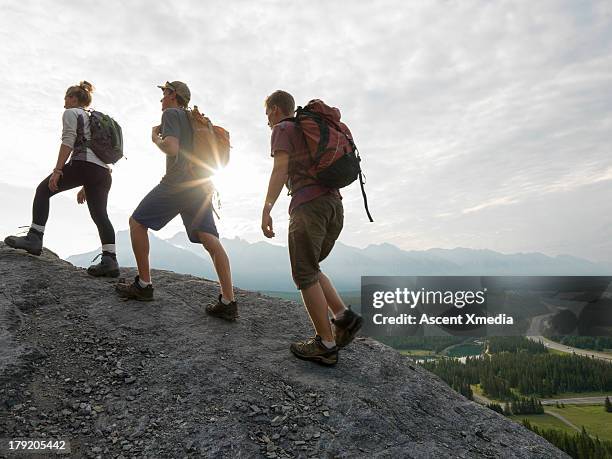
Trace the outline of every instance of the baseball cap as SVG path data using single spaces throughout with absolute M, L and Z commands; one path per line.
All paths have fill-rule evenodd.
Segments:
M 186 104 L 190 101 L 191 94 L 189 89 L 187 85 L 180 81 L 174 81 L 172 82 L 167 82 L 163 85 L 158 85 L 157 87 L 163 90 L 168 89 L 173 91 L 184 100 Z

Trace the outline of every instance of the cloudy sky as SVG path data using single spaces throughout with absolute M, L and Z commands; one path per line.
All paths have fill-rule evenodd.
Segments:
M 293 93 L 299 104 L 316 97 L 340 108 L 362 153 L 369 200 L 376 223 L 367 223 L 357 184 L 344 190 L 346 218 L 342 242 L 359 247 L 387 241 L 405 249 L 469 247 L 487 248 L 507 253 L 538 251 L 549 255 L 568 254 L 612 262 L 612 154 L 612 2 L 539 1 L 307 2 L 92 2 L 1 1 L 0 32 L 0 121 L 4 134 L 0 182 L 32 189 L 53 168 L 59 144 L 65 88 L 85 78 L 96 86 L 93 106 L 114 116 L 123 126 L 127 159 L 115 167 L 109 208 L 116 230 L 127 228 L 127 216 L 163 174 L 164 157 L 150 141 L 150 127 L 160 121 L 160 91 L 155 85 L 177 79 L 189 83 L 193 102 L 232 134 L 232 162 L 219 179 L 222 201 L 220 228 L 221 235 L 261 241 L 260 212 L 272 163 L 263 100 L 271 91 L 281 88 Z M 94 226 L 74 204 L 75 215 L 82 215 L 83 224 L 67 239 L 58 234 L 45 242 L 65 255 L 94 248 L 98 243 Z M 281 198 L 274 211 L 278 243 L 285 244 L 288 197 Z M 29 224 L 13 212 L 3 216 L 4 227 Z M 182 229 L 179 218 L 160 233 L 163 238 Z

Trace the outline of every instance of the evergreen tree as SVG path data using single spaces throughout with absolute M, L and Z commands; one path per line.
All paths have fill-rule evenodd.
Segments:
M 598 438 L 593 439 L 583 427 L 581 432 L 577 434 L 571 435 L 559 430 L 555 429 L 548 430 L 539 428 L 531 424 L 528 420 L 524 419 L 523 425 L 559 448 L 575 459 L 595 459 L 612 457 L 612 442 L 608 441 L 603 441 Z
M 503 415 L 504 413 L 504 411 L 500 404 L 494 403 L 490 403 L 486 405 L 488 406 L 487 407 L 494 411 L 495 411 Z
M 504 352 L 480 358 L 468 358 L 465 363 L 452 359 L 441 359 L 437 361 L 423 363 L 424 367 L 438 375 L 454 388 L 469 397 L 469 391 L 461 385 L 480 384 L 485 395 L 498 400 L 509 401 L 516 398 L 516 392 L 527 397 L 548 398 L 558 393 L 569 392 L 612 391 L 612 363 L 575 355 L 556 355 L 544 353 L 514 352 Z
M 538 407 L 537 410 L 538 414 L 544 414 L 544 409 L 542 404 L 541 401 L 538 400 L 537 403 Z

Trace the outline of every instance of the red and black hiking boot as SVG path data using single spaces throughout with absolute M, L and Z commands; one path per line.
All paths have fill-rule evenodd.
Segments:
M 328 366 L 335 365 L 338 360 L 338 349 L 337 345 L 332 348 L 327 348 L 322 342 L 322 338 L 318 335 L 303 342 L 295 342 L 290 345 L 290 349 L 293 354 L 300 359 L 312 361 Z
M 228 321 L 235 321 L 239 317 L 237 309 L 237 305 L 236 301 L 233 301 L 228 304 L 224 304 L 221 300 L 222 296 L 220 294 L 216 303 L 207 305 L 205 309 L 207 314 L 216 317 L 221 318 Z
M 363 320 L 361 316 L 350 309 L 350 304 L 339 319 L 332 319 L 333 328 L 337 347 L 342 349 L 352 342 L 362 325 Z
M 133 299 L 141 301 L 151 301 L 154 299 L 153 294 L 154 290 L 152 285 L 150 284 L 145 287 L 141 287 L 139 283 L 139 276 L 136 276 L 133 283 L 126 283 L 125 280 L 121 280 L 116 284 L 115 289 L 120 297 L 127 299 Z

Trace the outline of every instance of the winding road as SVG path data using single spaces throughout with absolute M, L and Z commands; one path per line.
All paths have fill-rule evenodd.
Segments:
M 581 432 L 581 429 L 566 419 L 566 418 L 559 414 L 555 412 L 545 410 L 544 413 L 552 416 L 558 419 L 564 423 L 578 432 Z
M 602 396 L 582 397 L 559 399 L 540 399 L 541 405 L 555 405 L 558 403 L 577 405 L 603 405 L 605 401 L 606 395 Z M 607 395 L 612 401 L 612 394 Z
M 609 362 L 612 362 L 612 355 L 596 351 L 576 348 L 567 346 L 550 340 L 542 336 L 527 336 L 528 339 L 535 341 L 540 341 L 548 348 L 567 353 L 570 353 L 587 357 L 591 357 Z

